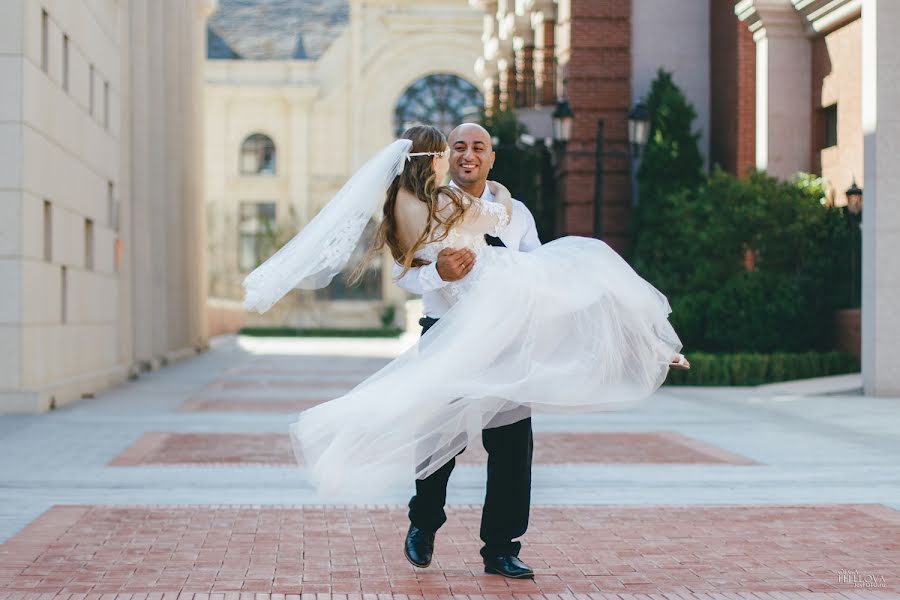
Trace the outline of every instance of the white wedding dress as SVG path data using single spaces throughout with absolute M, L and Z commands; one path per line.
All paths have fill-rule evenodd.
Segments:
M 453 457 L 486 427 L 503 426 L 529 416 L 533 412 L 586 411 L 613 405 L 628 406 L 651 395 L 665 380 L 669 363 L 683 346 L 667 319 L 671 310 L 667 298 L 641 277 L 606 243 L 592 238 L 564 237 L 526 253 L 486 245 L 484 234 L 498 235 L 509 219 L 503 204 L 476 199 L 462 224 L 454 228 L 444 240 L 426 245 L 418 255 L 433 262 L 442 248 L 470 246 L 477 254 L 475 266 L 464 279 L 441 288 L 452 307 L 414 346 L 345 395 L 302 412 L 290 428 L 293 450 L 322 497 L 376 498 L 396 486 L 408 487 L 414 478 L 425 478 Z

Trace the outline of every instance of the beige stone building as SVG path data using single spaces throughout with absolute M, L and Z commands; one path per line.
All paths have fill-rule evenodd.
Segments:
M 245 315 L 240 304 L 243 294 L 241 282 L 247 273 L 311 219 L 366 159 L 395 138 L 406 126 L 418 122 L 431 122 L 448 130 L 466 116 L 481 109 L 482 100 L 475 83 L 475 61 L 481 53 L 481 14 L 464 0 L 343 0 L 291 2 L 275 1 L 249 9 L 245 3 L 223 0 L 210 21 L 210 57 L 206 66 L 206 193 L 209 239 L 209 281 L 211 328 L 219 332 L 243 325 L 268 326 L 366 328 L 405 322 L 405 295 L 390 279 L 387 254 L 370 272 L 364 285 L 352 289 L 338 279 L 322 291 L 293 291 L 264 315 Z
M 0 194 L 0 355 L 0 412 L 37 412 L 57 407 L 175 359 L 195 353 L 207 346 L 204 273 L 205 224 L 202 215 L 202 74 L 206 16 L 213 6 L 210 0 L 116 0 L 7 0 L 0 5 Z

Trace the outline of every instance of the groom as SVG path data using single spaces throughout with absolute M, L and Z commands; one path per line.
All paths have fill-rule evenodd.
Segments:
M 479 534 L 484 544 L 481 550 L 486 572 L 513 578 L 533 578 L 533 570 L 516 557 L 522 545 L 514 540 L 525 533 L 529 519 L 532 452 L 533 447 L 531 417 L 508 425 L 482 430 L 482 443 L 488 454 L 486 495 Z M 447 521 L 444 509 L 448 479 L 455 465 L 455 458 L 424 479 L 416 479 L 416 493 L 409 502 L 410 527 L 405 542 L 405 555 L 413 565 L 424 568 L 431 564 L 436 530 Z M 450 147 L 449 170 L 453 185 L 476 197 L 489 201 L 495 200 L 485 183 L 496 158 L 489 133 L 480 125 L 469 123 L 454 128 L 447 140 Z M 476 255 L 469 249 L 448 249 L 443 249 L 435 263 L 412 269 L 397 281 L 402 288 L 422 297 L 425 316 L 420 321 L 423 336 L 450 307 L 437 291 L 446 284 L 463 278 L 474 265 Z M 485 235 L 489 244 L 528 252 L 540 246 L 533 216 L 521 201 L 513 200 L 513 210 L 509 225 L 498 238 Z M 395 278 L 402 270 L 396 263 L 393 270 Z

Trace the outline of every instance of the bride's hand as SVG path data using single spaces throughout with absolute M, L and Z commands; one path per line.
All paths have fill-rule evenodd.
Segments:
M 487 184 L 490 191 L 495 197 L 497 201 L 502 201 L 506 199 L 511 199 L 511 194 L 507 188 L 500 183 L 495 181 L 489 180 Z
M 495 181 L 487 181 L 488 188 L 495 197 L 495 201 L 500 203 L 505 207 L 510 215 L 512 214 L 512 199 L 511 194 L 505 186 Z

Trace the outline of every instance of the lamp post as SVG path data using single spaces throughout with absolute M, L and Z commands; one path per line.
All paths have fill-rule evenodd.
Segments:
M 600 238 L 602 231 L 603 178 L 605 157 L 628 159 L 632 161 L 631 176 L 631 206 L 637 205 L 637 191 L 635 181 L 636 169 L 634 163 L 640 156 L 649 136 L 651 115 L 645 104 L 639 102 L 628 112 L 627 120 L 629 152 L 606 151 L 604 144 L 604 120 L 598 118 L 594 152 L 584 151 L 575 151 L 579 154 L 593 155 L 595 160 L 595 174 L 593 208 L 593 232 L 595 237 Z M 555 157 L 557 164 L 561 164 L 561 155 L 570 139 L 574 114 L 567 100 L 563 99 L 558 102 L 552 114 L 554 135 L 554 146 L 559 154 Z M 560 215 L 562 210 L 562 202 L 558 200 Z
M 847 199 L 847 211 L 848 221 L 851 227 L 857 226 L 851 230 L 854 234 L 861 230 L 863 192 L 862 188 L 858 187 L 854 178 L 851 186 L 845 192 Z M 857 292 L 858 288 L 857 281 L 858 245 L 856 240 L 853 240 L 851 247 L 851 286 L 850 303 L 852 308 L 857 306 Z
M 634 207 L 638 204 L 637 174 L 638 166 L 641 154 L 649 136 L 651 115 L 649 110 L 645 104 L 639 102 L 633 107 L 628 116 L 628 137 L 631 150 L 631 175 L 630 179 L 631 187 L 631 206 Z
M 570 139 L 574 116 L 567 99 L 560 99 L 557 103 L 552 115 L 554 138 L 554 142 L 564 147 Z
M 559 99 L 551 116 L 552 120 L 553 140 L 548 140 L 546 145 L 550 151 L 549 169 L 553 183 L 553 190 L 546 190 L 553 193 L 551 198 L 549 192 L 546 198 L 546 206 L 553 206 L 554 236 L 558 237 L 562 235 L 564 228 L 563 200 L 559 197 L 560 183 L 563 173 L 563 155 L 571 136 L 572 126 L 574 119 L 574 114 L 567 100 Z

